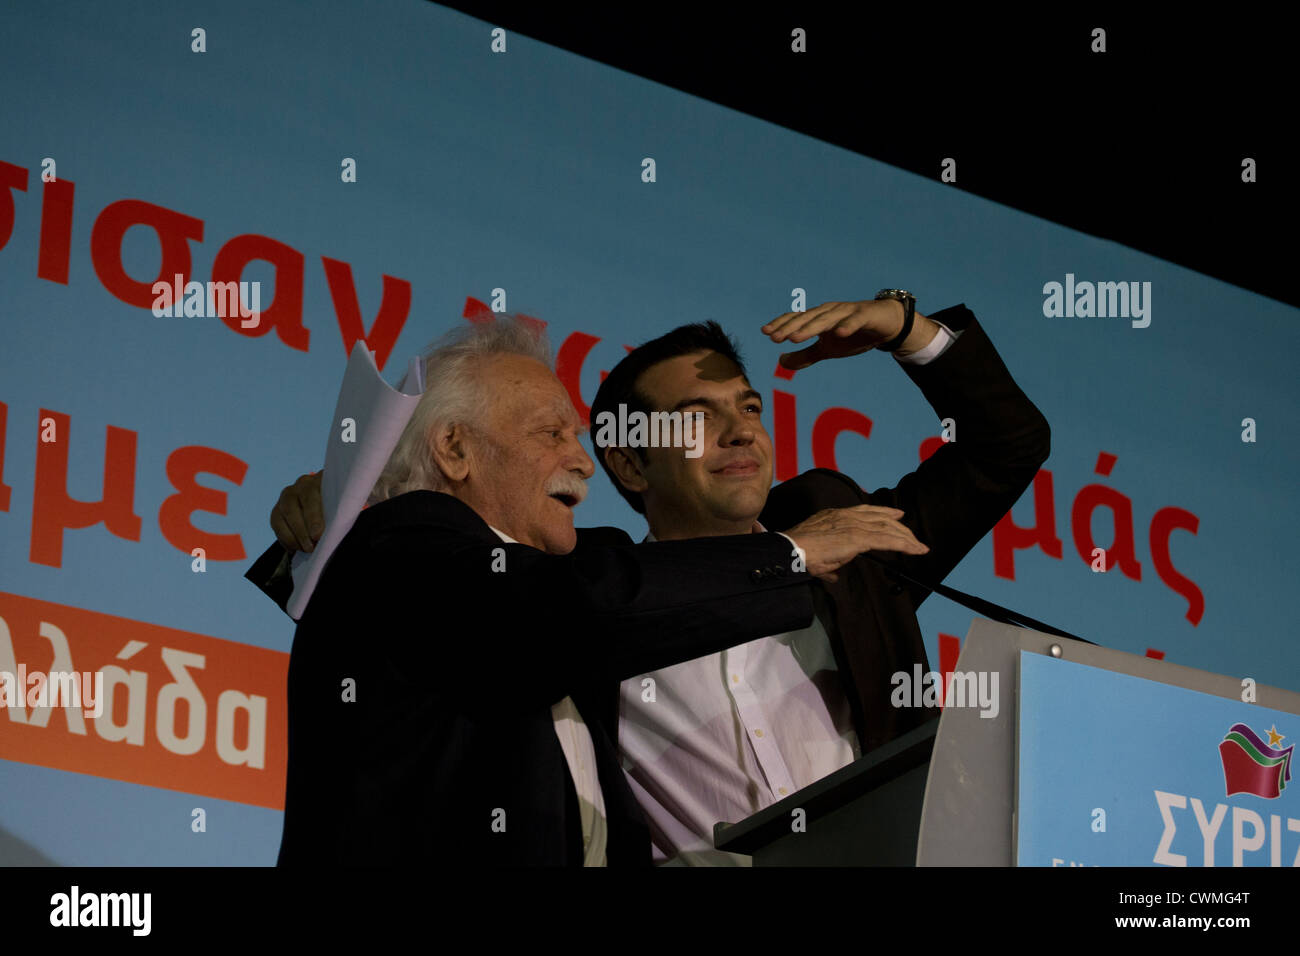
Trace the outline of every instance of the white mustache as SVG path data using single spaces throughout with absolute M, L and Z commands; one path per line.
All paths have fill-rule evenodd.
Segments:
M 562 474 L 554 477 L 547 482 L 544 490 L 547 495 L 560 494 L 569 495 L 575 498 L 577 504 L 582 503 L 587 494 L 587 485 L 585 480 L 571 474 Z

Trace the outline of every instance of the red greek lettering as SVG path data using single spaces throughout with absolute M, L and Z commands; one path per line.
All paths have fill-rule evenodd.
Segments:
M 94 269 L 105 289 L 125 303 L 144 308 L 151 308 L 155 300 L 153 285 L 159 281 L 172 282 L 177 273 L 189 280 L 192 264 L 189 241 L 203 241 L 204 221 L 148 202 L 136 200 L 119 200 L 102 209 L 92 228 L 91 255 Z M 121 241 L 127 230 L 136 225 L 145 225 L 153 229 L 158 237 L 161 249 L 161 262 L 158 276 L 147 282 L 137 282 L 126 273 L 121 260 Z
M 794 395 L 778 389 L 773 389 L 773 437 L 776 481 L 786 481 L 798 475 L 798 453 L 796 399 Z
M 368 348 L 374 351 L 377 368 L 382 370 L 408 317 L 411 299 L 411 286 L 409 282 L 384 274 L 382 278 L 381 303 L 369 333 L 364 328 L 350 264 L 322 256 L 322 261 L 343 343 L 345 355 L 350 355 L 355 342 L 364 339 Z
M 4 471 L 7 424 L 7 405 L 0 401 L 0 511 L 6 512 L 10 509 L 11 488 L 5 484 L 3 479 Z
M 68 282 L 75 185 L 70 179 L 44 183 L 37 277 L 66 285 Z
M 1010 509 L 993 528 L 994 574 L 999 577 L 1015 581 L 1015 551 L 1038 546 L 1049 557 L 1063 559 L 1062 542 L 1057 534 L 1054 500 L 1053 476 L 1051 470 L 1041 469 L 1035 474 L 1033 483 L 1034 497 L 1034 525 L 1028 528 L 1017 525 Z
M 838 470 L 835 451 L 836 441 L 841 433 L 848 431 L 869 439 L 873 425 L 872 419 L 859 412 L 845 407 L 831 407 L 822 412 L 813 423 L 812 444 L 814 467 Z
M 227 493 L 198 485 L 194 478 L 201 472 L 211 473 L 240 485 L 247 473 L 248 465 L 236 457 L 218 449 L 201 446 L 184 446 L 173 451 L 168 457 L 165 468 L 168 479 L 177 491 L 163 502 L 159 512 L 159 527 L 167 541 L 187 555 L 196 547 L 203 548 L 209 560 L 243 560 L 246 555 L 240 536 L 236 534 L 221 535 L 205 532 L 195 527 L 189 517 L 196 511 L 211 512 L 223 516 L 227 514 Z
M 12 233 L 16 212 L 13 194 L 10 190 L 27 191 L 28 172 L 26 168 L 0 161 L 0 249 L 4 248 Z
M 1110 571 L 1117 562 L 1123 574 L 1134 580 L 1141 580 L 1141 567 L 1135 555 L 1132 504 L 1131 499 L 1114 489 L 1098 484 L 1090 484 L 1083 487 L 1076 496 L 1071 511 L 1072 532 L 1077 550 L 1084 562 L 1091 565 L 1095 546 L 1091 526 L 1093 512 L 1100 507 L 1108 508 L 1112 511 L 1115 536 L 1112 546 L 1104 550 L 1104 571 Z M 1098 458 L 1094 473 L 1108 477 L 1116 460 L 1115 456 L 1102 452 Z
M 556 375 L 564 386 L 584 426 L 589 424 L 590 414 L 590 406 L 583 401 L 580 382 L 583 364 L 596 344 L 600 342 L 601 338 L 582 332 L 573 332 L 567 337 L 558 350 L 556 358 Z
M 297 350 L 308 351 L 310 332 L 302 325 L 302 306 L 304 266 L 304 256 L 292 247 L 268 237 L 254 234 L 243 234 L 229 239 L 216 254 L 212 269 L 213 282 L 239 282 L 246 265 L 255 260 L 267 261 L 275 268 L 274 295 L 271 305 L 263 304 L 260 310 L 260 322 L 245 328 L 239 314 L 220 317 L 223 323 L 237 333 L 250 337 L 260 337 L 273 328 L 282 343 Z
M 87 528 L 102 521 L 111 533 L 126 540 L 140 541 L 141 519 L 133 511 L 137 432 L 107 425 L 104 460 L 103 495 L 99 502 L 77 501 L 68 495 L 66 482 L 70 437 L 70 416 L 41 409 L 40 419 L 52 418 L 57 440 L 37 442 L 31 538 L 29 558 L 32 562 L 61 568 L 64 529 Z
M 1156 512 L 1149 527 L 1149 544 L 1155 569 L 1163 583 L 1188 601 L 1188 609 L 1184 617 L 1196 627 L 1203 617 L 1205 604 L 1203 594 L 1197 585 L 1173 567 L 1169 549 L 1169 537 L 1175 529 L 1189 530 L 1194 535 L 1198 532 L 1199 520 L 1195 514 L 1180 508 L 1166 507 Z

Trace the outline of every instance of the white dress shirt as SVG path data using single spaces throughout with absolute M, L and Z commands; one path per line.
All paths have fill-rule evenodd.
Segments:
M 623 682 L 620 689 L 619 750 L 630 785 L 650 824 L 655 862 L 694 865 L 749 865 L 749 857 L 714 850 L 712 828 L 716 821 L 737 822 L 860 757 L 858 741 L 829 640 L 817 618 L 804 630 L 770 636 Z M 643 679 L 653 679 L 654 700 L 648 700 L 650 689 Z
M 606 854 L 607 834 L 606 811 L 598 775 L 594 746 L 589 730 L 583 721 L 572 699 L 567 696 L 552 706 L 551 711 L 557 737 L 573 780 L 578 799 L 584 846 L 584 866 L 602 867 L 607 865 Z M 493 530 L 505 543 L 519 543 L 493 526 Z

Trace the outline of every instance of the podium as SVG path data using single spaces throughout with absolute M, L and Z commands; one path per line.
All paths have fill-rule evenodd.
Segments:
M 1167 865 L 1289 865 L 1300 858 L 1300 784 L 1289 789 L 1291 752 L 1300 733 L 1300 694 L 1261 684 L 1256 678 L 1218 674 L 976 618 L 963 644 L 947 706 L 933 720 L 742 821 L 715 825 L 715 847 L 751 856 L 755 866 L 868 866 Z M 1196 820 L 1213 814 L 1224 821 L 1211 836 Z

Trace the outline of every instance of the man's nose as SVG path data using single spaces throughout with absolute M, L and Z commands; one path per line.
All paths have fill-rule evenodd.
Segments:
M 592 478 L 595 472 L 594 462 L 580 442 L 575 440 L 573 452 L 565 465 L 566 469 L 577 473 L 585 480 Z
M 753 443 L 756 437 L 756 431 L 752 423 L 743 416 L 739 415 L 734 415 L 729 417 L 720 438 L 723 446 L 746 445 Z

